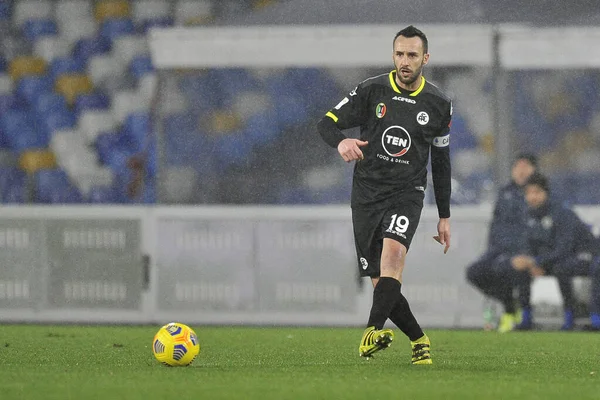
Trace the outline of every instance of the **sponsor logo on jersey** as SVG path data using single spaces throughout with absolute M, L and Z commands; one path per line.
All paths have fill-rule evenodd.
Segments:
M 362 267 L 363 270 L 366 270 L 368 267 L 368 261 L 363 257 L 360 258 L 360 263 Z
M 349 94 L 350 97 L 357 95 L 357 91 L 358 87 L 355 87 Z
M 551 216 L 546 216 L 542 218 L 541 223 L 542 227 L 546 230 L 548 230 L 552 228 L 553 224 L 553 220 Z
M 449 146 L 449 140 L 450 136 L 448 133 L 448 135 L 436 137 L 433 140 L 433 146 L 438 147 L 445 147 Z
M 391 126 L 385 130 L 382 136 L 382 145 L 384 150 L 389 156 L 396 157 L 400 157 L 407 153 L 410 148 L 411 144 L 411 137 L 407 130 L 402 127 L 398 126 Z
M 386 106 L 384 103 L 380 103 L 376 106 L 376 110 L 375 110 L 377 118 L 383 118 L 386 112 Z
M 395 96 L 391 99 L 394 100 L 404 102 L 412 104 L 416 104 L 416 101 L 412 99 L 407 98 L 398 96 Z
M 429 116 L 426 112 L 422 111 L 418 113 L 416 118 L 418 123 L 421 125 L 426 125 L 429 121 Z
M 340 101 L 334 108 L 337 110 L 338 110 L 344 105 L 349 102 L 349 99 L 346 97 Z

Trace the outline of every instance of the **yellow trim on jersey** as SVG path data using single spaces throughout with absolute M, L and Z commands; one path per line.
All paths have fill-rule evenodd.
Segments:
M 394 74 L 394 72 L 398 73 L 396 72 L 398 71 L 394 70 L 389 73 L 389 78 L 390 84 L 393 90 L 398 93 L 402 93 L 401 92 L 397 85 L 395 81 Z M 408 95 L 413 97 L 418 95 L 423 89 L 425 85 L 426 81 L 424 77 L 425 76 L 421 76 L 421 83 L 419 87 L 413 92 Z
M 418 89 L 413 92 L 414 93 L 409 94 L 409 96 L 413 96 L 413 97 L 418 95 L 423 89 L 425 85 L 426 81 L 424 77 L 422 76 L 421 75 L 422 81 L 421 79 L 421 83 Z
M 338 121 L 338 117 L 334 115 L 331 111 L 330 111 L 326 113 L 326 116 L 330 117 L 333 121 L 337 123 Z
M 390 84 L 393 90 L 398 93 L 402 93 L 401 92 L 397 86 L 394 77 L 394 72 L 397 70 L 394 70 L 389 73 L 389 78 Z

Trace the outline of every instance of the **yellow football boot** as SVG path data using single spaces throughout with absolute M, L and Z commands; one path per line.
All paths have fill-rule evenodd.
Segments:
M 430 340 L 427 335 L 423 335 L 423 336 L 415 341 L 411 341 L 412 353 L 412 357 L 411 361 L 413 365 L 423 365 L 432 364 L 432 361 L 430 351 L 430 347 L 431 345 Z
M 373 354 L 390 346 L 394 336 L 393 330 L 389 329 L 376 330 L 373 326 L 370 327 L 366 328 L 363 334 L 361 342 L 359 346 L 359 356 L 368 358 L 373 356 Z
M 509 332 L 514 330 L 516 325 L 517 325 L 517 318 L 514 314 L 504 313 L 501 317 L 498 326 L 498 332 L 500 333 L 504 333 Z

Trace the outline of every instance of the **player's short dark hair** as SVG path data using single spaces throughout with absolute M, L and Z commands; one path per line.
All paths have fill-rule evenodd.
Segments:
M 536 168 L 538 167 L 538 163 L 537 158 L 534 154 L 530 153 L 520 153 L 515 158 L 513 163 L 519 161 L 519 160 L 523 160 L 527 161 L 530 165 Z
M 536 172 L 529 177 L 525 185 L 527 186 L 529 185 L 533 185 L 537 186 L 546 192 L 549 192 L 550 189 L 548 180 L 545 176 L 540 173 Z
M 394 38 L 393 43 L 395 43 L 395 41 L 400 35 L 407 38 L 418 37 L 422 40 L 423 46 L 424 54 L 428 54 L 428 40 L 425 34 L 420 30 L 412 25 L 410 25 L 397 33 Z

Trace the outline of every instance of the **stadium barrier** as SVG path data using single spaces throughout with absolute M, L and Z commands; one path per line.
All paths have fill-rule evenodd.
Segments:
M 370 307 L 372 290 L 368 281 L 358 279 L 349 208 L 341 206 L 289 207 L 4 207 L 0 211 L 0 322 L 157 323 L 174 320 L 200 324 L 362 325 Z M 426 208 L 407 258 L 403 289 L 415 313 L 424 326 L 461 328 L 481 326 L 483 298 L 465 282 L 465 269 L 485 248 L 490 210 L 484 207 L 454 207 L 452 221 L 452 248 L 446 256 L 432 238 L 436 231 L 437 213 L 436 208 Z M 534 287 L 534 304 L 558 308 L 560 303 L 554 282 L 539 280 Z M 600 226 L 600 207 L 578 208 L 586 222 Z

